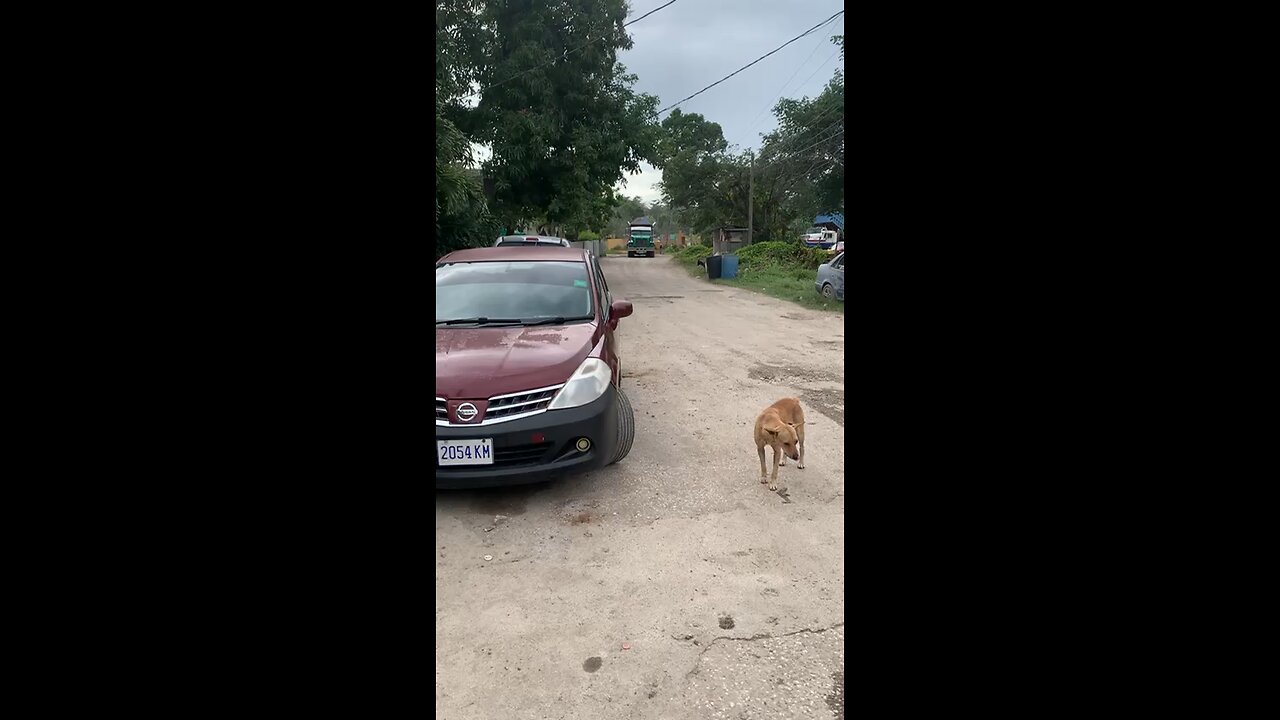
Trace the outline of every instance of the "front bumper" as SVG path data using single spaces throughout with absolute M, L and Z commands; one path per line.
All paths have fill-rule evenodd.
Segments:
M 487 426 L 436 426 L 436 440 L 492 438 L 495 458 L 492 465 L 440 467 L 437 446 L 432 448 L 436 460 L 435 479 L 436 489 L 461 489 L 534 483 L 601 468 L 610 462 L 617 450 L 618 428 L 617 389 L 611 384 L 601 397 L 589 404 L 571 409 L 547 411 L 534 416 Z M 586 453 L 576 450 L 576 440 L 584 437 L 592 442 Z M 543 435 L 542 442 L 534 443 L 534 433 Z

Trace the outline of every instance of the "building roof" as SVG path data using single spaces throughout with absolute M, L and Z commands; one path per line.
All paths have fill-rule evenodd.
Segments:
M 816 216 L 814 223 L 817 225 L 829 224 L 834 225 L 840 230 L 844 231 L 844 218 L 842 213 L 830 213 Z
M 454 251 L 441 258 L 436 262 L 489 262 L 526 261 L 584 261 L 587 251 L 578 247 L 563 247 L 547 245 L 538 245 L 473 248 Z

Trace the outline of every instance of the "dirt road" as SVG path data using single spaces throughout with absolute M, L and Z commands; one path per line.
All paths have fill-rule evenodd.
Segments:
M 635 407 L 637 431 L 633 449 L 625 461 L 601 471 L 537 487 L 436 493 L 436 711 L 445 720 L 517 718 L 632 719 L 843 717 L 844 316 L 804 309 L 784 301 L 691 278 L 666 255 L 651 259 L 607 258 L 601 262 L 615 299 L 631 299 L 636 312 L 618 326 L 624 388 Z M 761 484 L 751 428 L 760 409 L 788 395 L 801 398 L 808 420 L 805 470 L 790 462 L 779 470 L 780 496 Z

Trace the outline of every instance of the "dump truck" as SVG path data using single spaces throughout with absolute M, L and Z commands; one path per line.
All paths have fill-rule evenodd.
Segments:
M 634 219 L 630 225 L 627 246 L 628 257 L 644 256 L 655 257 L 655 248 L 653 238 L 653 223 L 646 217 Z

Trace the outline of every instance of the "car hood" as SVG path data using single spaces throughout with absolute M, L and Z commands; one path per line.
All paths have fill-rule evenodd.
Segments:
M 561 326 L 437 328 L 435 337 L 436 353 L 436 396 L 448 399 L 479 399 L 563 383 L 570 377 L 594 347 L 602 331 L 596 323 L 581 323 Z

